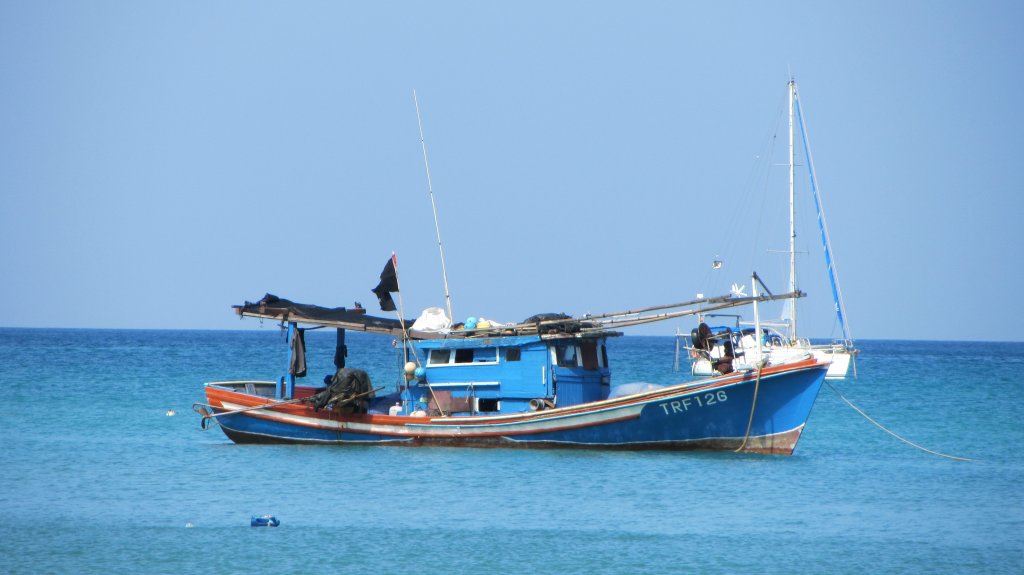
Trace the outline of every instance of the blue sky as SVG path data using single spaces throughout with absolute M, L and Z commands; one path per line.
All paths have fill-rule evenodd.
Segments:
M 755 270 L 775 289 L 785 289 L 786 206 L 783 108 L 788 74 L 798 80 L 853 335 L 857 338 L 1021 340 L 1019 306 L 1005 304 L 1024 279 L 1020 157 L 1024 127 L 1021 105 L 1024 5 L 1016 2 L 386 2 L 0 2 L 0 289 L 2 326 L 244 329 L 229 306 L 271 294 L 328 306 L 375 303 L 370 290 L 390 252 L 397 252 L 406 316 L 444 302 L 441 274 L 412 96 L 419 93 L 455 315 L 514 321 L 539 312 L 601 313 L 688 299 L 698 292 L 720 293 Z M 835 331 L 816 231 L 811 220 L 799 227 L 803 335 L 829 338 Z M 693 321 L 659 323 L 629 333 L 670 334 Z M 718 256 L 727 264 L 713 273 L 709 263 Z M 803 211 L 811 197 L 798 189 Z

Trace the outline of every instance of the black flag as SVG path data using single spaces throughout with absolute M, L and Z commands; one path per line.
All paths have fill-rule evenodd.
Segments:
M 395 311 L 396 307 L 390 293 L 399 291 L 395 262 L 396 256 L 393 254 L 386 264 L 380 276 L 380 283 L 374 288 L 371 291 L 377 295 L 380 305 L 382 311 Z

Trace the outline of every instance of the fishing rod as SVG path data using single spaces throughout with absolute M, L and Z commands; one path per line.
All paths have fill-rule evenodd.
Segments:
M 738 298 L 730 294 L 706 298 L 700 298 L 684 302 L 644 307 L 628 311 L 585 316 L 585 319 L 599 319 L 612 318 L 622 316 L 637 315 L 645 312 L 676 308 L 702 304 L 719 304 L 726 303 L 731 304 L 724 307 L 731 307 L 755 301 L 772 301 L 780 298 L 767 293 L 772 298 L 768 300 L 760 299 L 766 296 Z M 784 295 L 788 298 L 799 297 L 805 297 L 804 293 L 798 290 Z
M 806 296 L 804 292 L 799 291 L 790 293 L 775 295 L 768 294 L 751 297 L 738 298 L 731 295 L 726 295 L 699 299 L 673 304 L 646 307 L 626 312 L 547 319 L 534 322 L 505 325 L 499 328 L 505 330 L 517 330 L 533 328 L 543 332 L 543 328 L 574 322 L 589 322 L 593 325 L 580 327 L 580 332 L 593 332 L 611 328 L 626 327 L 692 315 L 740 306 L 755 302 L 765 302 Z M 642 312 L 690 306 L 700 304 L 714 304 L 710 306 L 646 316 L 638 316 Z
M 643 317 L 637 317 L 630 319 L 606 319 L 599 322 L 602 326 L 592 329 L 604 329 L 610 327 L 625 327 L 683 317 L 700 313 L 719 310 L 757 302 L 765 302 L 804 296 L 803 292 L 798 291 L 790 293 L 777 295 L 763 295 L 754 297 L 738 298 L 718 297 L 705 300 L 699 300 L 698 303 L 716 303 L 712 306 L 666 313 Z

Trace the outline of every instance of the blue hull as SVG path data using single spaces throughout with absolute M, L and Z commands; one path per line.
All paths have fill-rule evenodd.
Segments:
M 420 446 L 601 448 L 608 449 L 725 450 L 788 454 L 793 452 L 827 372 L 827 364 L 806 363 L 765 369 L 759 378 L 755 371 L 742 375 L 734 374 L 660 389 L 655 391 L 557 409 L 504 416 L 422 417 L 375 415 L 339 415 L 329 411 L 315 412 L 307 406 L 291 405 L 222 415 L 217 418 L 225 434 L 237 443 L 385 444 Z M 206 387 L 209 400 L 217 413 L 258 406 L 267 399 L 210 386 Z

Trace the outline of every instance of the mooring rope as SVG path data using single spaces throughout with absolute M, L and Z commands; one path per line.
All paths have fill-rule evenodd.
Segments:
M 734 452 L 738 453 L 744 449 L 747 443 L 752 426 L 758 395 L 759 383 L 761 378 L 762 370 L 764 366 L 764 362 L 760 362 L 758 365 L 757 377 L 755 381 L 755 385 L 751 410 L 745 435 L 742 443 Z
M 872 418 L 846 398 L 842 393 L 826 380 L 825 383 L 834 392 L 846 403 L 866 419 L 885 432 L 899 440 L 913 447 L 925 452 L 942 457 L 959 461 L 975 461 L 972 459 L 950 455 L 935 451 L 926 448 L 910 441 L 891 431 Z

